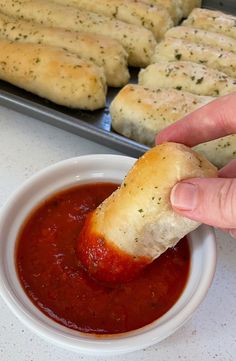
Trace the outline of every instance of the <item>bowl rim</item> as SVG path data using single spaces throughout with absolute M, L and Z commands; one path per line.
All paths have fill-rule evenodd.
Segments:
M 139 329 L 139 333 L 135 335 L 136 330 L 117 335 L 124 335 L 117 339 L 116 335 L 110 339 L 103 337 L 99 337 L 88 339 L 82 339 L 82 333 L 76 331 L 78 340 L 78 345 L 71 342 L 70 338 L 62 337 L 58 334 L 54 333 L 54 330 L 48 325 L 42 328 L 42 322 L 26 312 L 23 305 L 18 303 L 13 294 L 8 288 L 5 280 L 5 276 L 1 271 L 0 266 L 0 295 L 17 318 L 32 331 L 46 340 L 66 349 L 72 351 L 87 354 L 109 355 L 115 352 L 120 354 L 134 351 L 142 349 L 154 344 L 164 339 L 181 327 L 192 315 L 196 309 L 203 300 L 212 282 L 214 276 L 216 264 L 216 248 L 214 230 L 210 227 L 205 225 L 200 227 L 204 238 L 205 245 L 211 258 L 211 262 L 205 262 L 204 267 L 204 275 L 201 279 L 200 285 L 195 292 L 193 296 L 178 314 L 158 327 L 154 327 L 148 330 L 145 330 L 150 324 Z M 1 224 L 7 216 L 14 203 L 16 198 L 22 193 L 34 182 L 50 173 L 54 173 L 56 170 L 82 161 L 91 160 L 108 160 L 114 162 L 118 161 L 125 162 L 131 166 L 136 159 L 128 156 L 107 154 L 90 154 L 71 158 L 58 162 L 43 169 L 36 173 L 23 183 L 9 198 L 0 211 L 0 236 L 1 234 Z M 194 231 L 189 238 L 196 238 L 198 231 Z M 160 326 L 162 330 L 161 336 L 156 335 L 157 328 L 160 330 Z M 19 281 L 19 286 L 23 289 Z

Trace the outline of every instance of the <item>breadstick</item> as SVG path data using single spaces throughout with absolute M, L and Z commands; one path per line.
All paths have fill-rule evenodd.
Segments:
M 192 10 L 196 7 L 200 7 L 202 1 L 200 0 L 143 0 L 141 1 L 150 4 L 160 6 L 162 6 L 166 8 L 170 14 L 175 24 L 178 24 L 180 20 L 184 17 L 187 17 Z
M 174 27 L 168 30 L 165 35 L 165 38 L 170 38 L 181 39 L 188 42 L 197 44 L 210 46 L 236 54 L 236 40 L 230 37 L 210 31 L 189 27 L 191 26 L 177 26 L 179 27 Z
M 108 282 L 121 282 L 131 280 L 146 265 L 162 254 L 167 249 L 174 246 L 184 236 L 198 227 L 199 223 L 186 218 L 174 212 L 170 202 L 170 192 L 174 185 L 181 180 L 196 177 L 217 177 L 217 169 L 202 156 L 184 145 L 173 143 L 165 143 L 148 151 L 137 161 L 124 180 L 120 188 L 102 203 L 87 219 L 80 235 L 78 243 L 78 252 L 81 262 L 95 278 Z
M 152 64 L 145 69 L 141 70 L 139 74 L 139 84 L 150 89 L 173 88 L 193 93 L 198 95 L 211 96 L 218 96 L 225 95 L 236 90 L 236 80 L 228 76 L 224 73 L 207 67 L 205 65 L 189 62 L 179 61 L 181 62 L 164 62 Z
M 152 60 L 153 63 L 157 63 L 163 61 L 188 61 L 203 64 L 209 67 L 223 72 L 231 77 L 236 78 L 236 54 L 219 49 L 204 45 L 194 44 L 196 43 L 190 43 L 180 39 L 167 38 L 161 42 L 156 46 L 155 53 Z
M 97 1 L 83 0 L 56 0 L 56 2 L 65 5 L 76 6 L 82 9 L 93 12 L 113 18 L 132 24 L 143 26 L 148 29 L 151 30 L 157 40 L 160 40 L 168 29 L 174 25 L 169 14 L 166 8 L 158 6 L 149 5 L 138 1 L 130 0 L 101 0 Z
M 191 26 L 196 28 L 213 31 L 236 39 L 236 29 L 235 25 L 236 21 L 236 17 L 232 15 L 229 15 L 219 11 L 204 9 L 197 8 L 192 11 L 187 20 L 184 21 L 183 25 Z
M 9 40 L 23 42 L 30 42 L 38 44 L 42 44 L 61 47 L 64 49 L 74 53 L 85 59 L 89 60 L 104 68 L 104 69 L 108 86 L 120 87 L 126 84 L 129 79 L 129 74 L 127 66 L 127 53 L 119 42 L 111 38 L 99 35 L 72 31 L 59 28 L 47 27 L 34 23 L 14 18 L 0 13 L 0 36 Z
M 58 104 L 73 108 L 89 109 L 90 110 L 101 108 L 105 105 L 106 95 L 106 89 L 105 76 L 103 70 L 94 64 L 82 60 L 76 55 L 59 48 L 33 44 L 29 43 L 21 43 L 11 42 L 4 39 L 0 39 L 0 79 L 8 82 Z
M 150 90 L 139 85 L 126 85 L 118 94 L 113 101 L 110 107 L 110 112 L 112 119 L 112 126 L 115 131 L 127 137 L 149 146 L 153 146 L 156 134 L 169 125 L 180 119 L 184 116 L 212 100 L 213 98 L 200 96 L 172 89 Z
M 183 17 L 183 11 L 182 4 L 182 0 L 142 0 L 142 2 L 156 6 L 163 6 L 169 13 L 174 23 L 174 24 L 178 24 L 179 22 Z
M 232 134 L 234 135 L 229 135 L 219 139 L 218 139 L 197 145 L 199 146 L 194 147 L 194 149 L 205 156 L 210 161 L 219 168 L 223 167 L 224 166 L 231 161 L 231 160 L 236 159 L 236 134 Z
M 130 65 L 144 67 L 148 65 L 153 54 L 156 43 L 154 36 L 151 31 L 142 27 L 131 24 L 128 24 L 118 20 L 108 18 L 108 17 L 69 6 L 65 6 L 45 0 L 0 0 L 0 11 L 1 11 L 8 15 L 17 17 L 21 19 L 30 20 L 45 26 L 56 27 L 60 27 L 76 31 L 80 31 L 98 34 L 108 36 L 119 41 L 125 48 L 129 56 L 128 61 Z

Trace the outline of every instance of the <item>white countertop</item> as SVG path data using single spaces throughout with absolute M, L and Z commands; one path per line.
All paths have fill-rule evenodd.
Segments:
M 166 361 L 206 361 L 210 360 L 221 361 L 236 361 L 236 241 L 217 230 L 218 261 L 216 275 L 212 286 L 206 298 L 191 320 L 175 334 L 158 344 L 145 350 L 125 355 L 106 358 L 100 358 L 78 355 L 53 346 L 32 333 L 14 316 L 0 297 L 0 361 L 7 361 L 103 361 L 107 360 L 116 361 L 147 361 L 151 360 Z M 64 159 L 84 154 L 99 153 L 117 153 L 112 150 L 53 127 L 4 108 L 0 106 L 0 208 L 14 190 L 35 172 L 51 164 Z

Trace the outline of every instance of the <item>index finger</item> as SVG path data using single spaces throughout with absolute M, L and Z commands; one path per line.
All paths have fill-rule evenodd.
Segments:
M 156 138 L 156 144 L 160 144 L 167 141 L 171 141 L 185 144 L 192 147 L 198 144 L 222 137 L 228 135 L 236 133 L 236 92 L 231 94 L 217 99 L 204 106 L 168 127 L 159 133 Z

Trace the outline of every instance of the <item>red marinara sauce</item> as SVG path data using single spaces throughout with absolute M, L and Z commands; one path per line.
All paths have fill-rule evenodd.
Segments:
M 26 293 L 33 303 L 45 314 L 60 324 L 79 331 L 100 334 L 114 334 L 137 329 L 150 323 L 158 318 L 168 311 L 179 298 L 186 284 L 190 266 L 190 253 L 188 243 L 186 239 L 181 240 L 176 247 L 167 251 L 156 260 L 141 271 L 137 278 L 129 282 L 112 286 L 100 283 L 91 278 L 81 265 L 76 253 L 78 238 L 87 214 L 94 209 L 118 187 L 114 184 L 104 183 L 97 183 L 74 187 L 54 195 L 36 208 L 25 222 L 19 235 L 16 250 L 16 264 L 20 281 Z
M 84 225 L 79 235 L 77 253 L 82 265 L 87 269 L 90 275 L 97 280 L 111 284 L 127 282 L 135 278 L 141 271 L 145 267 L 152 261 L 146 257 L 134 257 L 123 251 L 114 245 L 109 244 L 101 235 L 94 233 L 90 223 L 93 216 L 93 211 L 86 218 Z

